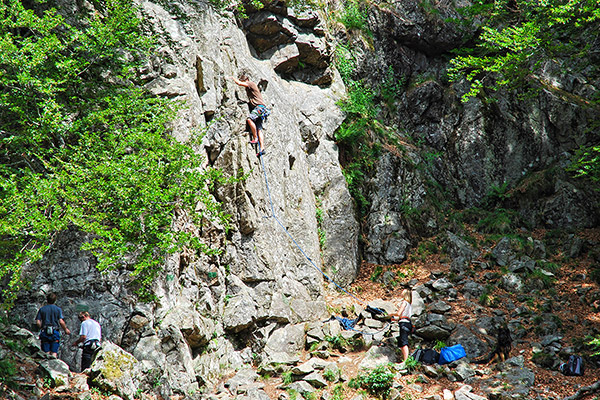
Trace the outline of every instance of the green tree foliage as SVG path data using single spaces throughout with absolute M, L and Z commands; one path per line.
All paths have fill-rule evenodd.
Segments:
M 0 280 L 4 285 L 3 302 L 9 305 L 21 287 L 21 267 L 38 260 L 52 247 L 61 231 L 76 229 L 90 234 L 93 239 L 84 246 L 97 256 L 99 270 L 124 267 L 129 269 L 139 294 L 148 298 L 150 286 L 157 275 L 166 255 L 186 247 L 207 252 L 211 251 L 188 232 L 172 227 L 175 213 L 188 213 L 198 224 L 203 217 L 225 223 L 226 218 L 210 194 L 214 184 L 224 180 L 218 171 L 201 169 L 202 160 L 189 145 L 177 142 L 169 134 L 169 121 L 176 111 L 176 105 L 148 94 L 135 85 L 136 71 L 152 49 L 152 40 L 140 34 L 140 22 L 130 0 L 108 0 L 94 2 L 99 12 L 84 19 L 80 27 L 72 26 L 60 15 L 41 1 L 31 10 L 24 5 L 35 3 L 16 0 L 3 0 L 0 7 Z M 203 204 L 201 213 L 193 212 L 199 200 Z
M 561 66 L 564 72 L 578 72 L 598 76 L 599 66 L 589 56 L 590 48 L 598 38 L 600 25 L 600 2 L 596 0 L 502 0 L 498 1 L 476 0 L 473 6 L 462 10 L 466 14 L 483 20 L 480 33 L 476 39 L 476 48 L 466 49 L 451 61 L 450 76 L 454 81 L 465 76 L 471 84 L 471 90 L 464 95 L 464 100 L 479 94 L 484 87 L 488 89 L 497 89 L 501 87 L 522 88 L 528 85 L 548 87 L 549 83 L 543 81 L 541 74 L 546 62 L 551 61 Z M 585 103 L 597 99 L 580 99 Z
M 600 111 L 600 94 L 596 91 L 589 97 L 585 98 L 574 93 L 570 93 L 543 78 L 543 70 L 549 67 L 558 74 L 579 74 L 590 79 L 597 79 L 600 75 L 600 61 L 597 44 L 600 39 L 600 0 L 475 0 L 473 6 L 462 9 L 466 16 L 481 24 L 475 47 L 464 49 L 450 62 L 449 77 L 455 81 L 465 77 L 470 84 L 470 89 L 463 97 L 463 102 L 485 91 L 489 93 L 501 88 L 516 89 L 526 95 L 534 94 L 537 90 L 544 89 L 569 102 Z M 583 147 L 576 156 L 573 170 L 580 176 L 588 177 L 596 183 L 600 182 L 600 145 Z

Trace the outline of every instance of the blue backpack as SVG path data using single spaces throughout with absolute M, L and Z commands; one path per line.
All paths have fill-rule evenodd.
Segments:
M 446 364 L 464 357 L 467 355 L 462 345 L 458 344 L 456 345 L 442 348 L 440 351 L 440 355 L 438 363 L 441 365 Z

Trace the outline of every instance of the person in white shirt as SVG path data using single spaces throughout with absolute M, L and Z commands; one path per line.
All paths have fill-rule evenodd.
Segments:
M 409 354 L 408 341 L 409 334 L 412 333 L 413 327 L 411 320 L 412 314 L 412 291 L 409 289 L 404 289 L 401 294 L 399 301 L 396 304 L 398 312 L 394 314 L 390 314 L 393 321 L 398 321 L 400 333 L 398 337 L 398 345 L 401 349 L 403 357 L 403 361 L 407 360 Z
M 76 346 L 82 343 L 83 347 L 81 366 L 81 370 L 83 371 L 91 366 L 93 358 L 100 347 L 101 333 L 101 327 L 99 323 L 91 318 L 89 313 L 87 311 L 79 312 L 79 319 L 81 322 L 79 337 L 76 341 L 72 343 L 72 346 Z

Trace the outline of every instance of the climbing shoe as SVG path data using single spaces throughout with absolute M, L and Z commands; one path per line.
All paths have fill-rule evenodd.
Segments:
M 257 144 L 258 142 L 258 140 L 250 140 L 249 143 L 252 144 Z
M 266 151 L 263 150 L 259 151 L 256 155 L 258 156 L 256 157 L 260 157 L 266 153 L 264 152 Z

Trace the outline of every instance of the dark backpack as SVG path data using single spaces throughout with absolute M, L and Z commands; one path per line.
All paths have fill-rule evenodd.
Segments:
M 571 355 L 568 361 L 559 365 L 559 369 L 562 374 L 569 376 L 584 376 L 584 371 L 583 361 L 581 356 L 575 355 Z
M 423 354 L 421 362 L 424 364 L 429 364 L 427 365 L 435 364 L 439 362 L 440 355 L 441 354 L 436 351 L 432 349 L 424 349 Z
M 429 365 L 433 364 L 438 363 L 439 359 L 439 353 L 432 349 L 418 349 L 411 355 L 415 360 L 424 364 L 428 364 Z
M 371 318 L 381 321 L 387 321 L 391 319 L 391 318 L 387 313 L 386 311 L 380 308 L 374 307 L 367 305 L 365 311 L 371 314 Z

